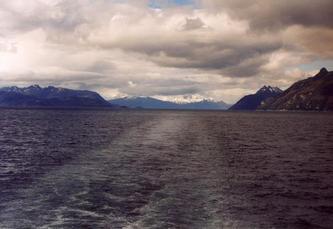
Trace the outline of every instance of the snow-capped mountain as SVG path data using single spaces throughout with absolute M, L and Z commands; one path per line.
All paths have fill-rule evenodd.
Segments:
M 96 92 L 84 90 L 75 90 L 50 86 L 44 88 L 37 85 L 32 85 L 32 86 L 20 88 L 15 86 L 9 87 L 0 88 L 0 106 L 13 107 L 36 107 L 45 106 L 70 107 L 68 106 L 77 107 L 106 107 L 111 105 Z
M 264 85 L 264 86 L 257 91 L 257 93 L 280 93 L 284 92 L 279 88 L 277 87 L 273 87 Z
M 315 110 L 319 111 L 324 110 L 333 110 L 333 71 L 329 71 L 325 68 L 322 68 L 319 73 L 314 76 L 307 79 L 301 80 L 295 83 L 290 87 L 283 93 L 273 99 L 268 100 L 263 103 L 260 107 L 260 109 L 275 110 Z
M 249 95 L 245 96 L 238 101 L 237 103 L 230 107 L 230 110 L 255 110 L 266 100 L 270 98 L 273 98 L 279 95 L 283 92 L 282 90 L 276 87 L 266 86 L 266 85 L 261 88 L 254 94 Z
M 110 100 L 109 102 L 116 105 L 130 107 L 128 108 L 133 108 L 156 109 L 175 109 L 204 110 L 225 110 L 229 108 L 229 105 L 225 103 L 222 101 L 218 102 L 210 100 L 202 100 L 197 102 L 181 103 L 166 101 L 150 97 L 123 97 L 125 98 L 121 98 Z

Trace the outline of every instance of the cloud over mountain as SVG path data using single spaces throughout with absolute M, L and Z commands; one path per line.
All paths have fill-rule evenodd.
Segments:
M 159 1 L 158 7 L 150 1 L 82 0 L 13 0 L 0 2 L 0 85 L 4 86 L 13 84 L 26 85 L 33 83 L 48 84 L 77 88 L 96 90 L 108 97 L 134 95 L 179 97 L 184 98 L 188 95 L 195 95 L 220 99 L 231 102 L 265 84 L 286 87 L 297 78 L 302 78 L 310 74 L 323 61 L 332 65 L 333 47 L 333 3 L 329 0 L 262 1 L 258 0 L 243 1 L 237 0 L 208 0 L 194 1 L 190 4 L 167 4 L 171 1 Z

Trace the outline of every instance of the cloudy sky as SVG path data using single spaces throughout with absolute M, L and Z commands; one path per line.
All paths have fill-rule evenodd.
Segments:
M 127 96 L 152 96 L 169 100 L 187 100 L 205 98 L 234 102 L 243 95 L 254 92 L 263 85 L 279 86 L 284 89 L 295 81 L 316 73 L 323 66 L 333 71 L 333 0 L 327 0 L 192 0 L 28 0 L 0 0 L 0 86 L 39 84 L 45 86 L 50 85 L 81 89 L 89 89 L 97 91 L 107 98 Z

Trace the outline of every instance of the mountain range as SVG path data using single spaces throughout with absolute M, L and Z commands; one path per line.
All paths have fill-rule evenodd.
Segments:
M 110 100 L 109 102 L 116 105 L 121 106 L 125 106 L 131 108 L 155 109 L 178 109 L 201 110 L 225 110 L 229 108 L 230 106 L 222 101 L 216 102 L 217 101 L 208 100 L 204 100 L 196 102 L 184 103 L 178 103 L 167 101 L 165 101 L 150 97 L 123 97 L 125 98 L 121 98 Z
M 272 110 L 319 110 L 317 111 L 333 110 L 333 71 L 328 72 L 326 68 L 322 68 L 319 73 L 314 76 L 304 80 L 299 81 L 295 83 L 290 87 L 278 96 L 273 99 L 269 99 L 263 102 L 257 109 Z
M 13 87 L 8 87 L 0 88 L 0 106 L 3 107 L 111 107 L 113 106 L 97 93 L 95 92 L 84 90 L 75 90 L 63 88 L 59 88 L 51 86 L 43 88 L 38 85 L 32 85 L 32 86 L 20 88 L 15 86 Z
M 320 111 L 333 110 L 333 72 L 326 69 L 322 68 L 319 73 L 312 77 L 296 82 L 284 91 L 276 87 L 264 86 L 258 90 L 255 94 L 245 96 L 232 106 L 220 101 L 204 100 L 196 102 L 180 103 L 165 101 L 150 97 L 125 97 L 106 101 L 102 96 L 95 92 L 86 90 L 76 90 L 50 86 L 44 88 L 36 85 L 21 88 L 17 86 L 0 88 L 0 107 L 98 107 L 117 108 L 121 107 L 151 109 L 170 109 L 215 110 L 225 110 L 229 108 L 231 110 L 315 110 Z
M 196 109 L 225 110 L 229 108 L 229 105 L 223 102 L 216 102 L 209 100 L 203 100 L 198 102 L 184 103 L 176 103 L 157 99 L 149 97 L 128 97 L 106 101 L 102 96 L 95 92 L 86 90 L 76 90 L 50 86 L 46 87 L 41 87 L 38 85 L 31 85 L 33 86 L 19 88 L 18 86 L 0 88 L 0 107 L 110 107 L 114 108 L 123 107 L 133 108 L 154 109 Z
M 280 95 L 283 91 L 280 89 L 276 87 L 266 86 L 264 86 L 261 88 L 254 94 L 249 95 L 245 96 L 232 106 L 231 105 L 230 110 L 255 110 L 266 100 L 270 98 L 274 98 Z
M 265 86 L 252 95 L 248 95 L 242 98 L 234 105 L 229 110 L 311 110 L 324 111 L 333 110 L 333 71 L 328 72 L 326 68 L 322 68 L 315 76 L 296 82 L 287 89 L 288 90 L 283 91 L 278 88 L 274 88 L 269 86 Z

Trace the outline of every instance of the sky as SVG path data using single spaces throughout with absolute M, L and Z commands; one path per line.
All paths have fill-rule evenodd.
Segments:
M 244 95 L 255 92 L 263 85 L 277 86 L 285 90 L 295 81 L 314 75 L 322 66 L 333 71 L 333 0 L 246 0 L 77 0 L 0 0 L 0 86 L 26 86 L 34 84 L 93 90 L 98 92 L 107 99 L 128 96 L 149 96 L 172 101 L 191 101 L 206 98 L 233 103 Z

